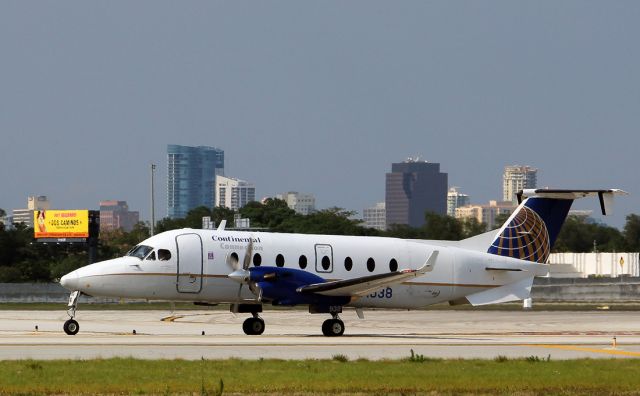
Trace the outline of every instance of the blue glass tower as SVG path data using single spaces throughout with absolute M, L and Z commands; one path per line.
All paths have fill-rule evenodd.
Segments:
M 168 214 L 170 218 L 184 218 L 190 209 L 201 206 L 213 207 L 215 202 L 215 181 L 216 175 L 224 175 L 224 151 L 218 148 L 203 146 L 194 147 L 177 145 L 167 145 L 168 163 L 167 196 Z

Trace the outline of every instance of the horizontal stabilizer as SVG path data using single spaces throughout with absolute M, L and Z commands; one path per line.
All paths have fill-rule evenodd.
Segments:
M 533 277 L 526 278 L 517 282 L 473 294 L 466 296 L 466 298 L 471 304 L 475 306 L 493 304 L 513 301 L 522 300 L 529 297 L 534 278 Z
M 526 189 L 521 191 L 517 194 L 518 202 L 521 203 L 523 198 L 530 197 L 534 197 L 573 200 L 593 196 L 598 196 L 600 202 L 601 210 L 603 215 L 607 215 L 612 214 L 614 197 L 616 195 L 628 195 L 628 193 L 622 190 L 618 189 L 573 190 L 569 189 Z

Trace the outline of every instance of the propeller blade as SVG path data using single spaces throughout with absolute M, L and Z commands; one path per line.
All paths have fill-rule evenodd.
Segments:
M 242 269 L 246 270 L 248 269 L 251 263 L 253 248 L 253 239 L 254 238 L 250 237 L 250 241 L 247 247 L 247 250 L 245 254 L 243 265 Z

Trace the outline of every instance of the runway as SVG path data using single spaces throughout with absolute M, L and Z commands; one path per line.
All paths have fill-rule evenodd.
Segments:
M 0 311 L 0 359 L 85 359 L 119 357 L 130 357 L 146 359 L 222 359 L 231 358 L 254 359 L 329 359 L 340 353 L 352 359 L 396 359 L 408 357 L 411 352 L 433 358 L 470 358 L 493 359 L 500 355 L 511 358 L 536 356 L 540 358 L 562 359 L 585 358 L 640 358 L 640 316 L 634 312 L 592 311 L 588 312 L 488 311 L 388 311 L 382 310 L 365 312 L 365 320 L 359 320 L 353 310 L 340 315 L 346 326 L 345 336 L 332 338 L 321 336 L 320 325 L 329 315 L 311 315 L 303 311 L 265 311 L 262 316 L 266 323 L 266 332 L 260 336 L 245 336 L 240 326 L 247 315 L 234 316 L 226 311 L 188 311 L 171 313 L 167 311 L 79 311 L 76 318 L 80 324 L 80 333 L 68 337 L 62 330 L 62 324 L 67 318 L 66 311 L 60 311 Z

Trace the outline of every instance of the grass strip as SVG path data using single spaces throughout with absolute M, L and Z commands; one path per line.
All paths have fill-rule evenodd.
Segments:
M 492 360 L 441 360 L 415 355 L 408 359 L 373 361 L 363 360 L 349 361 L 344 355 L 338 355 L 332 360 L 240 360 L 236 359 L 191 361 L 171 360 L 104 359 L 80 361 L 41 361 L 29 360 L 0 362 L 0 395 L 27 394 L 68 394 L 77 395 L 102 394 L 220 394 L 221 387 L 224 393 L 237 394 L 408 394 L 424 393 L 435 395 L 470 394 L 567 395 L 640 395 L 640 360 L 631 359 L 555 361 L 536 357 L 513 360 L 502 358 Z

